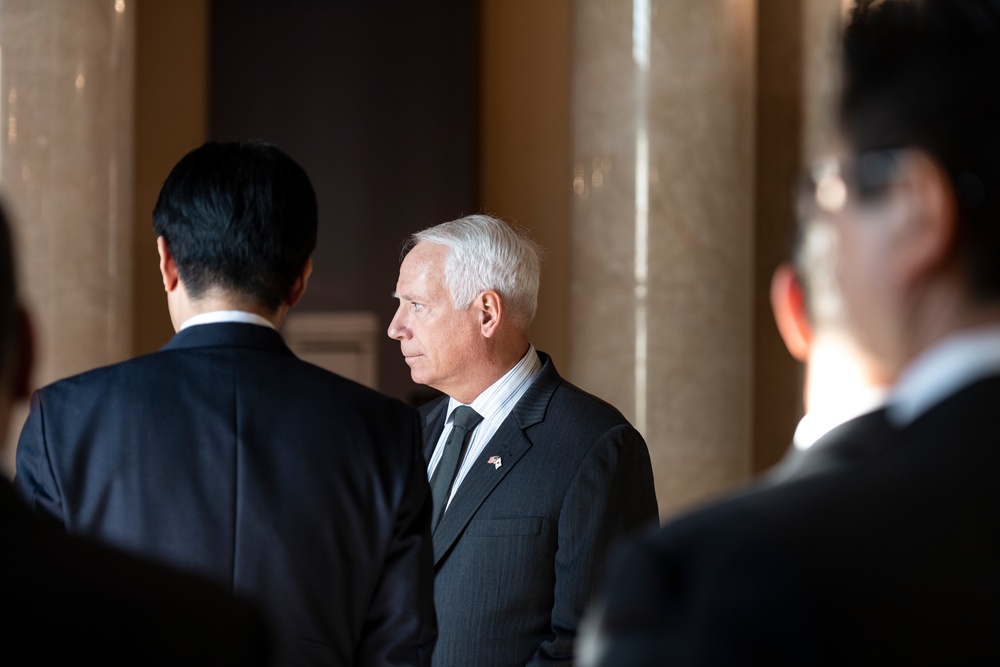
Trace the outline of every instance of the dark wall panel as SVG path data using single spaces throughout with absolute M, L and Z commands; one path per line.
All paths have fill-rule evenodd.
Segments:
M 320 212 L 320 232 L 309 291 L 300 310 L 374 310 L 386 327 L 396 304 L 389 296 L 396 283 L 400 244 L 411 231 L 477 211 L 478 75 L 477 2 L 467 0 L 212 0 L 210 18 L 209 137 L 216 140 L 261 139 L 277 144 L 303 165 L 316 187 Z M 412 384 L 395 342 L 384 338 L 379 354 L 381 389 L 409 401 L 420 391 Z

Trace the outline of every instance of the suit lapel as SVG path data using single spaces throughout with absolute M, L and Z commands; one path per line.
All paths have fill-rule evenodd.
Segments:
M 489 495 L 513 469 L 533 444 L 524 432 L 530 427 L 544 419 L 546 409 L 554 391 L 561 381 L 548 356 L 543 353 L 538 353 L 543 366 L 538 376 L 490 441 L 463 481 L 433 535 L 435 566 L 450 550 Z M 447 402 L 447 398 L 439 405 L 434 406 L 426 415 L 428 420 L 435 415 L 431 426 L 425 421 L 426 433 L 437 436 L 427 440 L 430 453 L 442 430 Z M 502 463 L 499 468 L 488 462 L 491 456 L 501 456 Z
M 461 534 L 478 509 L 493 490 L 510 472 L 531 445 L 511 414 L 487 445 L 483 453 L 473 466 L 463 481 L 433 535 L 435 564 L 440 561 Z M 498 468 L 486 462 L 493 455 L 500 455 L 503 464 Z
M 445 418 L 447 413 L 448 397 L 445 396 L 435 401 L 420 409 L 423 417 L 423 431 L 425 464 L 429 464 L 436 444 L 440 437 L 444 427 Z

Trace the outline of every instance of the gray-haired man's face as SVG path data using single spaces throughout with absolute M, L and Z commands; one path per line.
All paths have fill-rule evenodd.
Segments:
M 401 350 L 414 382 L 432 387 L 464 402 L 464 389 L 474 383 L 480 367 L 480 356 L 484 350 L 477 310 L 471 306 L 455 310 L 445 280 L 445 264 L 449 250 L 445 246 L 420 243 L 407 254 L 401 265 L 395 295 L 400 303 L 387 331 L 389 337 L 400 342 Z

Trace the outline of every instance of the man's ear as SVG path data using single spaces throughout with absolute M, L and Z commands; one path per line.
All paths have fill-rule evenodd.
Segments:
M 306 291 L 309 279 L 313 269 L 313 264 L 310 256 L 306 261 L 299 275 L 294 283 L 286 301 L 289 307 L 294 307 L 301 299 L 304 295 Z
M 176 264 L 165 237 L 161 235 L 157 237 L 157 248 L 160 259 L 159 267 L 165 291 L 169 293 L 175 289 L 179 283 L 179 275 Z
M 495 335 L 503 316 L 503 304 L 499 294 L 493 288 L 480 293 L 476 300 L 475 305 L 479 311 L 481 332 L 484 337 L 489 338 Z
M 912 284 L 938 271 L 950 262 L 953 257 L 957 234 L 958 205 L 952 179 L 936 160 L 920 150 L 907 155 L 899 170 L 903 187 L 899 193 L 906 199 L 899 202 L 898 218 L 891 221 L 895 228 L 893 241 L 898 251 L 893 271 L 901 284 Z
M 773 314 L 779 332 L 790 354 L 796 359 L 803 362 L 807 360 L 812 341 L 813 334 L 806 307 L 804 292 L 797 272 L 791 263 L 785 262 L 777 267 L 772 277 L 770 295 Z

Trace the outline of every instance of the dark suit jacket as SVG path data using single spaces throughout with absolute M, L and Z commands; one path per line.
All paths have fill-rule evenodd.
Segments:
M 795 479 L 852 465 L 878 453 L 892 441 L 892 429 L 888 422 L 884 408 L 866 413 L 837 426 L 817 440 L 811 447 L 800 451 L 791 446 L 787 454 L 765 474 L 764 481 L 772 484 Z
M 6 665 L 163 665 L 248 666 L 268 664 L 268 642 L 263 618 L 247 603 L 233 599 L 229 593 L 202 580 L 141 561 L 101 546 L 68 536 L 28 512 L 5 481 L 0 483 L 0 599 L 4 608 L 2 661 Z
M 129 551 L 195 571 L 259 603 L 278 632 L 280 658 L 287 664 L 396 665 L 426 663 L 433 643 L 432 568 L 429 523 L 430 501 L 415 409 L 297 359 L 273 330 L 250 324 L 227 323 L 195 326 L 178 333 L 162 351 L 55 383 L 37 392 L 18 447 L 16 485 L 33 508 L 58 520 L 71 532 L 95 537 Z
M 644 440 L 615 408 L 560 379 L 549 357 L 541 353 L 542 371 L 485 448 L 478 462 L 462 483 L 434 533 L 435 597 L 440 632 L 433 662 L 436 666 L 472 667 L 540 665 L 570 660 L 578 621 L 603 576 L 609 550 L 624 537 L 656 525 L 657 511 L 650 460 Z M 428 458 L 443 429 L 448 402 L 446 396 L 422 408 Z M 499 469 L 487 462 L 492 455 L 502 457 Z
M 886 433 L 877 427 L 875 437 L 884 438 L 880 451 L 850 464 L 730 499 L 687 516 L 624 552 L 616 562 L 601 626 L 608 650 L 601 665 L 628 667 L 638 665 L 1000 665 L 1000 376 L 970 385 L 937 405 L 904 428 Z M 852 437 L 864 440 L 870 434 L 855 431 Z

